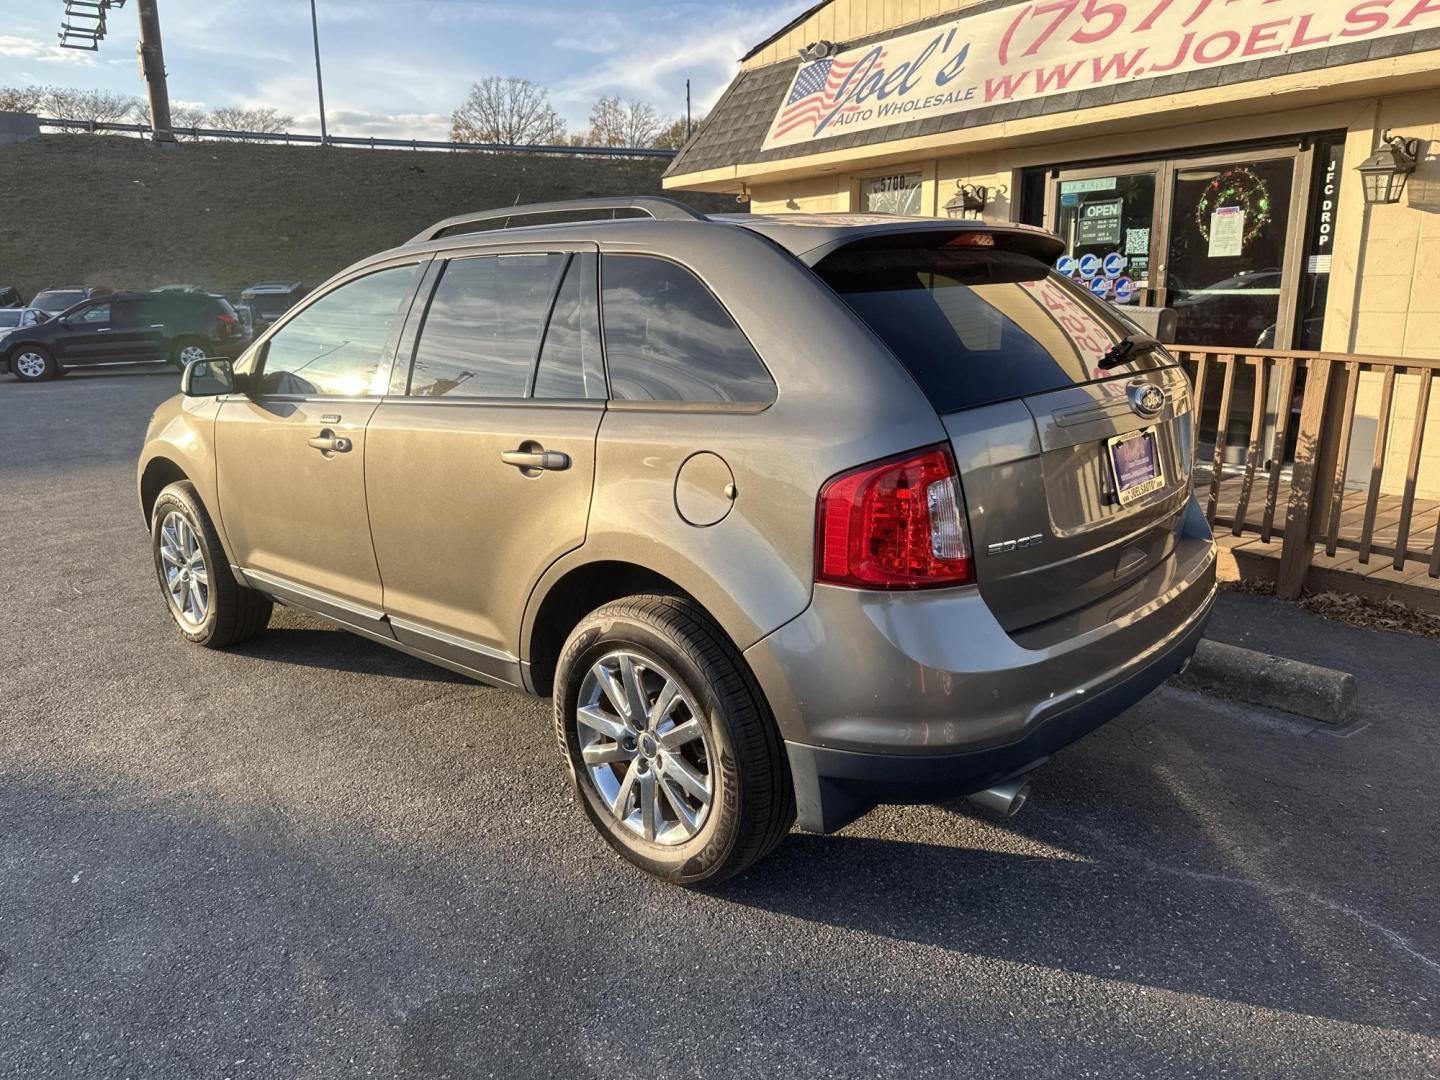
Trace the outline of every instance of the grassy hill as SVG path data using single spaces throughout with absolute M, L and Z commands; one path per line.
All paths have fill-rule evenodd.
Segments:
M 659 193 L 664 159 L 621 160 L 196 142 L 163 151 L 135 138 L 56 134 L 0 149 L 0 285 L 14 284 L 27 296 L 50 284 L 88 283 L 132 290 L 185 281 L 231 293 L 256 280 L 295 278 L 312 286 L 357 259 L 406 240 L 430 222 L 464 211 L 558 198 Z M 700 209 L 738 209 L 732 198 L 688 195 Z

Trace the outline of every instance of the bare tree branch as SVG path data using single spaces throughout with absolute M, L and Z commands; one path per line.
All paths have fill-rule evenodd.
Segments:
M 490 76 L 473 84 L 463 104 L 453 112 L 451 139 L 455 142 L 494 143 L 508 145 L 560 144 L 566 141 L 565 123 L 548 101 L 548 91 L 529 80 L 513 77 Z

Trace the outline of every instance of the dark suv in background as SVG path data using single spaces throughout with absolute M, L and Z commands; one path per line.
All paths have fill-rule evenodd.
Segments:
M 168 361 L 178 366 L 204 357 L 236 357 L 248 342 L 234 308 L 224 298 L 203 294 L 165 293 L 120 293 L 83 301 L 45 324 L 19 328 L 0 337 L 0 359 L 20 381 L 36 381 L 56 376 L 68 368 L 104 364 Z

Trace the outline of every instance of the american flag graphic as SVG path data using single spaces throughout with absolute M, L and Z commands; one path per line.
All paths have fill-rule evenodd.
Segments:
M 779 137 L 807 123 L 811 125 L 812 134 L 817 123 L 835 111 L 838 93 L 858 61 L 837 61 L 833 58 L 822 58 L 808 64 L 800 70 L 789 96 L 776 119 L 772 137 Z M 842 114 L 856 111 L 859 106 L 852 104 L 841 109 Z M 885 59 L 882 52 L 877 60 Z

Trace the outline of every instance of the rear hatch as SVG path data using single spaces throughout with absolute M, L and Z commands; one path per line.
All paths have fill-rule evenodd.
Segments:
M 1057 240 L 1031 233 L 927 230 L 857 240 L 826 255 L 814 267 L 891 349 L 921 386 L 943 419 L 960 473 L 979 588 L 1001 625 L 1016 634 L 1114 596 L 1119 616 L 1127 588 L 1172 555 L 1189 489 L 1190 403 L 1187 379 L 1165 352 L 1139 352 L 1120 365 L 1100 366 L 1115 345 L 1139 329 L 1048 266 L 1061 249 Z

